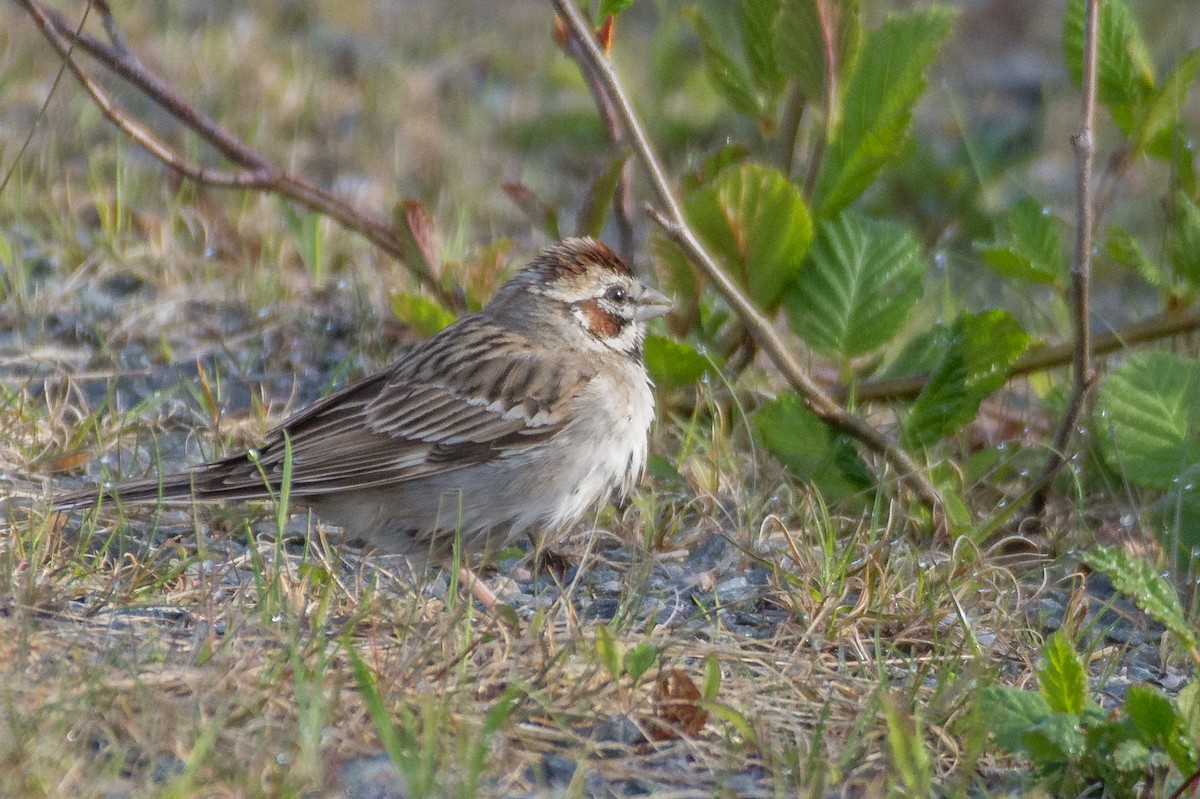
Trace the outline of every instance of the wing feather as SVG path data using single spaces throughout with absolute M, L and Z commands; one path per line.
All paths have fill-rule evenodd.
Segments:
M 469 317 L 454 327 L 474 328 L 457 332 L 488 344 L 441 346 L 457 337 L 436 336 L 386 371 L 349 386 L 295 415 L 269 433 L 267 443 L 257 451 L 257 465 L 244 454 L 202 467 L 196 477 L 197 494 L 243 497 L 266 494 L 262 472 L 276 482 L 282 474 L 287 444 L 290 440 L 292 463 L 292 495 L 300 496 L 350 488 L 386 485 L 456 470 L 536 446 L 559 433 L 570 422 L 565 414 L 567 404 L 595 375 L 589 367 L 576 365 L 547 347 L 535 347 L 513 332 L 478 317 Z

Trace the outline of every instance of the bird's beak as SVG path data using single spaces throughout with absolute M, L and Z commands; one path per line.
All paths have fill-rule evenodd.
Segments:
M 642 285 L 640 293 L 636 299 L 636 303 L 633 309 L 633 319 L 640 322 L 664 315 L 670 311 L 674 306 L 673 300 L 655 289 Z

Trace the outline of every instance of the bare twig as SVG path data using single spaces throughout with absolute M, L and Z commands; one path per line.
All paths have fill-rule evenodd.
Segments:
M 613 101 L 604 87 L 593 64 L 588 60 L 577 37 L 571 36 L 564 30 L 556 31 L 556 36 L 563 50 L 575 61 L 588 85 L 607 136 L 614 156 L 627 151 L 626 134 Z M 622 168 L 616 191 L 613 198 L 614 219 L 617 226 L 619 239 L 617 250 L 627 261 L 632 263 L 635 250 L 633 231 L 633 218 L 636 212 L 632 189 L 633 163 L 627 159 Z M 611 37 L 611 26 L 607 34 Z
M 1132 324 L 1124 328 L 1093 337 L 1091 351 L 1093 356 L 1098 356 L 1151 341 L 1200 330 L 1200 308 L 1194 306 L 1178 312 L 1166 312 Z M 929 375 L 864 382 L 855 387 L 854 396 L 859 402 L 908 400 L 914 399 L 928 383 Z M 1075 342 L 1065 342 L 1060 344 L 1035 347 L 1019 358 L 1009 372 L 1009 377 L 1021 376 L 1064 366 L 1072 363 L 1077 348 Z M 847 390 L 840 387 L 832 392 L 839 398 L 843 398 Z
M 361 235 L 398 260 L 446 307 L 454 306 L 453 295 L 435 275 L 420 265 L 403 262 L 400 239 L 393 226 L 380 222 L 350 205 L 346 200 L 278 166 L 191 105 L 129 51 L 105 2 L 96 4 L 113 44 L 109 45 L 81 32 L 62 15 L 38 0 L 14 0 L 23 7 L 95 103 L 115 125 L 164 164 L 184 176 L 210 186 L 254 189 L 275 193 L 330 218 Z M 239 169 L 232 171 L 207 168 L 186 159 L 172 146 L 124 110 L 88 71 L 78 63 L 72 48 L 77 47 L 135 87 L 220 152 Z
M 1033 516 L 1040 516 L 1044 509 L 1051 481 L 1063 464 L 1080 413 L 1094 379 L 1089 317 L 1090 313 L 1090 288 L 1091 252 L 1095 210 L 1093 194 L 1092 175 L 1095 147 L 1094 134 L 1097 79 L 1099 0 L 1087 0 L 1085 24 L 1085 47 L 1082 77 L 1082 96 L 1079 128 L 1072 138 L 1076 162 L 1076 236 L 1071 272 L 1071 293 L 1074 330 L 1073 377 L 1072 390 L 1043 469 L 1034 483 L 1036 490 L 1028 506 Z
M 719 265 L 703 245 L 687 222 L 667 176 L 626 95 L 610 62 L 596 40 L 587 21 L 572 0 L 553 0 L 556 8 L 594 69 L 605 90 L 614 103 L 636 154 L 664 211 L 647 205 L 647 213 L 685 253 L 694 265 L 714 285 L 764 351 L 787 380 L 800 394 L 810 408 L 829 426 L 853 437 L 881 456 L 925 503 L 940 512 L 941 500 L 938 491 L 908 454 L 886 435 L 847 411 L 824 392 L 804 370 L 772 324 Z

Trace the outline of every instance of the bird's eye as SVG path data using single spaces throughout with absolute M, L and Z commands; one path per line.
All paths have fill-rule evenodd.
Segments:
M 605 293 L 605 298 L 612 301 L 619 302 L 623 302 L 627 297 L 627 293 L 624 288 L 617 286 L 611 286 Z

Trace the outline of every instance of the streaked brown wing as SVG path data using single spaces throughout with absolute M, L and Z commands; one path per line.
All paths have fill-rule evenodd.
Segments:
M 267 444 L 258 450 L 258 463 L 274 484 L 282 473 L 287 437 L 292 453 L 292 494 L 298 496 L 387 484 L 447 472 L 516 452 L 551 438 L 567 425 L 563 407 L 593 377 L 590 370 L 577 368 L 541 349 L 531 351 L 527 343 L 506 330 L 473 331 L 493 334 L 490 348 L 453 348 L 433 346 L 441 342 L 436 337 L 388 371 L 354 384 L 308 407 L 270 432 Z M 263 489 L 262 473 L 244 455 L 218 462 L 196 479 L 203 493 L 230 495 Z M 446 349 L 452 355 L 466 352 L 470 357 L 447 357 Z

